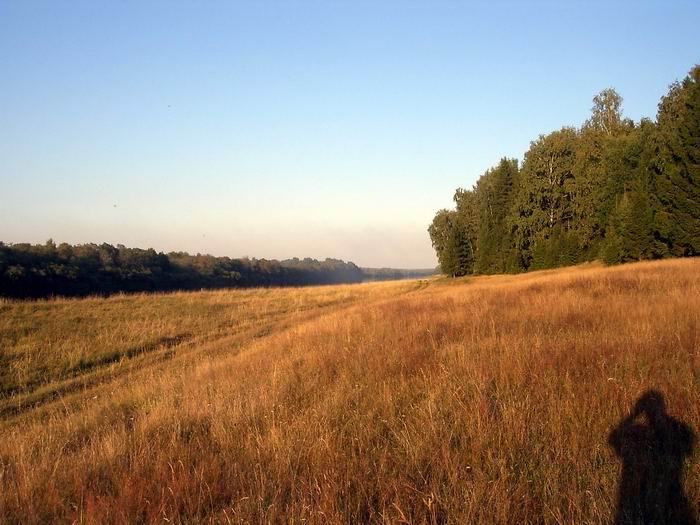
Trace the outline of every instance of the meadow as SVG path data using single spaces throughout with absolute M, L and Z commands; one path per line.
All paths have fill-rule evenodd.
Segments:
M 623 462 L 608 442 L 643 394 L 651 389 L 663 394 L 669 415 L 694 430 L 700 429 L 700 259 L 681 259 L 610 267 L 594 264 L 524 274 L 313 287 L 128 295 L 99 298 L 0 302 L 0 523 L 559 523 L 612 523 L 617 510 Z M 697 453 L 682 456 L 683 488 L 692 507 L 700 501 L 700 464 Z

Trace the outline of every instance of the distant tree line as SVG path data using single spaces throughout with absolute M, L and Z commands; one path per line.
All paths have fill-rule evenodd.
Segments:
M 237 259 L 179 252 L 164 254 L 151 249 L 127 248 L 121 245 L 115 247 L 109 244 L 57 245 L 51 240 L 42 245 L 0 243 L 0 296 L 20 298 L 35 298 L 53 296 L 81 296 L 97 294 L 104 295 L 120 292 L 187 290 L 265 286 L 290 286 L 361 282 L 364 278 L 362 271 L 354 263 L 333 259 L 319 261 L 312 259 L 294 259 L 282 261 L 243 258 Z
M 122 245 L 98 244 L 71 245 L 64 243 L 58 244 L 49 239 L 43 246 L 24 243 L 8 244 L 0 242 L 0 296 L 19 298 L 40 298 L 52 296 L 70 296 L 105 295 L 122 292 L 167 291 L 252 287 L 293 286 L 358 283 L 369 280 L 388 280 L 427 276 L 434 274 L 435 270 L 406 270 L 387 268 L 360 268 L 351 262 L 328 258 L 322 261 L 309 258 L 302 259 L 294 258 L 281 261 L 264 259 L 217 257 L 210 255 L 193 255 L 183 252 L 159 253 L 152 249 L 128 248 Z
M 656 120 L 642 119 L 638 124 L 621 116 L 622 98 L 612 89 L 606 89 L 595 97 L 591 116 L 580 128 L 566 127 L 532 141 L 521 165 L 516 159 L 504 158 L 494 167 L 485 172 L 471 189 L 458 189 L 454 195 L 455 209 L 438 211 L 428 230 L 443 273 L 451 275 L 510 273 L 568 265 L 598 259 L 612 263 L 700 254 L 700 68 L 698 64 L 683 81 L 674 83 L 659 104 Z

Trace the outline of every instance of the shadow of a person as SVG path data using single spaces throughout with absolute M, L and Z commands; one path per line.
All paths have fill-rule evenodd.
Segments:
M 695 441 L 695 436 L 691 428 L 668 414 L 663 396 L 659 391 L 649 390 L 638 399 L 631 413 L 619 423 L 609 436 L 608 442 L 623 462 L 618 492 L 618 505 L 614 525 L 648 524 L 667 524 L 690 525 L 697 524 L 695 512 L 688 500 L 683 488 L 683 459 L 692 454 Z

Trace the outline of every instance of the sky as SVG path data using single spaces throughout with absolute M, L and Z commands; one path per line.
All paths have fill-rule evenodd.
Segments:
M 284 259 L 289 257 L 340 258 L 360 265 L 411 268 L 433 267 L 437 263 L 426 229 L 438 209 L 451 206 L 456 187 L 469 187 L 503 156 L 522 158 L 532 139 L 566 125 L 580 125 L 588 116 L 595 93 L 612 86 L 624 97 L 624 112 L 629 118 L 654 117 L 659 98 L 700 59 L 700 1 L 573 2 L 317 1 L 244 2 L 62 1 L 0 0 L 0 242 L 101 242 L 161 250 Z

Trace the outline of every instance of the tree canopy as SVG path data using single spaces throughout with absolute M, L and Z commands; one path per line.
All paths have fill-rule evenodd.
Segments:
M 573 264 L 598 259 L 611 263 L 675 256 L 692 256 L 700 254 L 700 67 L 694 67 L 683 81 L 672 84 L 667 95 L 661 99 L 656 120 L 643 119 L 637 124 L 623 117 L 621 96 L 611 87 L 594 96 L 591 117 L 578 128 L 566 127 L 539 137 L 532 142 L 522 161 L 504 158 L 493 168 L 486 171 L 471 189 L 459 188 L 455 194 L 455 210 L 438 210 L 428 230 L 443 273 L 452 276 L 524 271 Z

